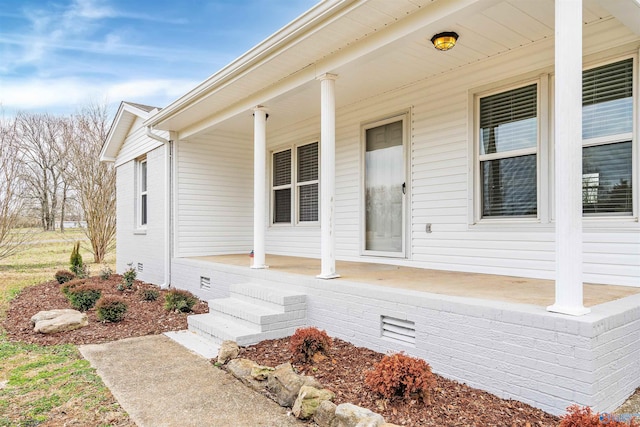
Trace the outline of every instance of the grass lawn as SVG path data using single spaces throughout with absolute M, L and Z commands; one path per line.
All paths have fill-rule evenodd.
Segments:
M 8 341 L 4 332 L 0 329 L 0 426 L 73 425 L 93 426 L 100 425 L 131 425 L 126 416 L 90 365 L 81 356 L 75 346 L 67 345 L 47 347 Z M 87 242 L 81 230 L 69 230 L 64 233 L 56 232 L 37 233 L 24 251 L 0 261 L 0 318 L 4 317 L 10 301 L 22 288 L 52 279 L 56 270 L 69 268 L 69 258 L 74 241 L 81 240 L 85 247 L 80 249 L 84 261 L 90 263 L 91 273 L 96 275 L 104 266 L 92 264 L 93 257 L 87 248 Z M 114 270 L 115 255 L 111 254 L 106 262 Z

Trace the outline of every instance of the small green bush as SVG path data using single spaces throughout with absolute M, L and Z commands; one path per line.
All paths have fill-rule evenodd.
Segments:
M 131 289 L 135 280 L 137 276 L 137 272 L 133 266 L 133 262 L 128 264 L 129 268 L 122 274 L 122 280 L 123 278 L 122 284 L 122 288 Z M 124 290 L 119 287 L 118 290 Z
M 183 290 L 175 289 L 171 289 L 165 296 L 165 302 L 164 306 L 166 310 L 170 311 L 189 312 L 198 301 L 198 299 L 191 293 L 187 291 Z
M 104 265 L 100 273 L 100 278 L 103 280 L 108 280 L 113 273 L 112 269 L 109 266 L 105 265 Z
M 114 323 L 123 320 L 128 308 L 128 306 L 125 301 L 117 297 L 112 297 L 106 296 L 101 298 L 96 305 L 97 318 L 104 322 L 110 322 Z
M 59 284 L 63 284 L 68 282 L 72 280 L 76 277 L 74 273 L 70 271 L 66 270 L 59 270 L 55 273 L 55 278 L 56 280 Z
M 140 295 L 142 300 L 145 301 L 155 301 L 159 298 L 160 294 L 160 292 L 156 289 L 150 288 L 148 289 L 144 289 L 140 291 Z
M 101 295 L 101 291 L 89 285 L 83 283 L 70 287 L 66 287 L 66 296 L 73 308 L 82 311 L 86 311 L 90 309 L 94 306 Z
M 76 242 L 73 248 L 70 258 L 70 269 L 76 276 L 81 277 L 87 277 L 87 270 L 84 265 L 82 257 L 79 251 L 80 247 L 80 242 Z

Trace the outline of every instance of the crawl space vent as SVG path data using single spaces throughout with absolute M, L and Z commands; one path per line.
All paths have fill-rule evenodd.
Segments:
M 382 337 L 394 341 L 414 345 L 416 336 L 415 329 L 415 322 L 395 318 L 387 316 L 381 316 Z
M 210 278 L 208 277 L 201 276 L 200 279 L 200 288 L 203 289 L 209 290 L 210 288 Z
M 137 272 L 143 272 L 143 264 L 141 263 L 137 263 Z

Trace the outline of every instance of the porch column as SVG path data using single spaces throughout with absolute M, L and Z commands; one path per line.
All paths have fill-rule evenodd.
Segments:
M 320 178 L 321 204 L 320 214 L 321 230 L 321 272 L 317 277 L 323 279 L 330 279 L 339 277 L 335 267 L 335 185 L 335 81 L 338 75 L 324 74 L 317 79 L 321 82 L 321 155 L 321 174 Z
M 555 135 L 555 158 L 556 270 L 555 303 L 548 307 L 549 311 L 578 316 L 590 312 L 583 305 L 583 273 L 582 214 L 582 0 L 555 0 Z
M 251 268 L 258 269 L 266 268 L 265 261 L 265 236 L 266 228 L 265 223 L 266 201 L 266 124 L 267 117 L 266 109 L 261 106 L 254 107 L 254 207 L 253 218 L 254 222 L 253 233 L 254 237 L 253 250 L 254 254 Z

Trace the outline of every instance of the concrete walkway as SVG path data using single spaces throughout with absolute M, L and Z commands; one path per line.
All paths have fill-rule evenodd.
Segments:
M 266 397 L 248 388 L 222 370 L 215 367 L 206 359 L 191 352 L 164 335 L 157 335 L 128 339 L 102 344 L 79 346 L 80 352 L 92 365 L 123 408 L 139 427 L 181 426 L 242 427 L 288 427 L 308 425 L 287 414 L 287 409 L 281 407 Z

